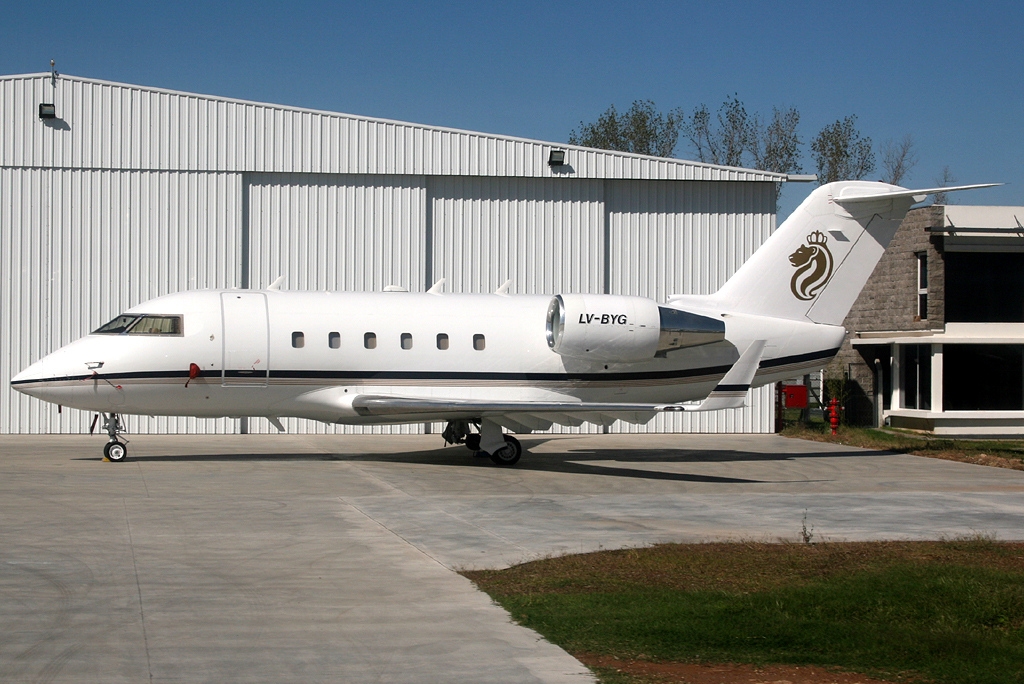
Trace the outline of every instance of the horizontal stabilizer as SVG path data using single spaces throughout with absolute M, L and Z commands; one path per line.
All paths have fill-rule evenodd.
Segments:
M 730 408 L 743 408 L 747 394 L 758 368 L 765 346 L 766 340 L 755 340 L 729 370 L 718 385 L 698 408 L 692 410 L 703 411 L 716 410 Z
M 840 196 L 833 197 L 833 201 L 841 205 L 860 203 L 889 199 L 911 197 L 916 202 L 921 202 L 930 194 L 950 192 L 999 186 L 1002 183 L 990 183 L 986 184 L 979 184 L 921 189 L 903 189 L 892 192 L 869 193 L 859 192 L 863 188 L 851 188 L 851 194 L 840 194 Z

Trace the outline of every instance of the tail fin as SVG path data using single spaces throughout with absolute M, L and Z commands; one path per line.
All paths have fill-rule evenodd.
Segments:
M 714 296 L 720 305 L 727 310 L 835 325 L 842 323 L 910 207 L 937 190 L 947 191 L 990 186 L 982 185 L 935 189 L 911 190 L 878 182 L 846 181 L 826 184 L 815 190 Z

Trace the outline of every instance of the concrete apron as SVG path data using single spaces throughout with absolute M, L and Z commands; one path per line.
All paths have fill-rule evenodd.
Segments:
M 439 437 L 252 436 L 131 438 L 131 461 L 114 465 L 98 460 L 103 438 L 4 436 L 0 446 L 0 681 L 471 681 L 476 682 L 593 681 L 580 663 L 511 620 L 452 568 L 501 567 L 546 555 L 673 541 L 720 539 L 798 540 L 805 528 L 815 539 L 938 538 L 981 533 L 1008 539 L 1024 536 L 1024 473 L 761 436 L 627 435 L 524 438 L 528 452 L 516 468 L 501 469 L 461 448 L 439 449 Z

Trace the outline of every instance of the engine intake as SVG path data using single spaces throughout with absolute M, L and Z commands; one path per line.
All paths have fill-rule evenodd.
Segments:
M 721 341 L 725 336 L 724 321 L 676 309 L 662 307 L 649 298 L 615 295 L 556 295 L 549 304 L 546 325 L 547 340 L 550 348 L 560 355 L 595 361 L 629 362 L 649 360 L 673 350 Z

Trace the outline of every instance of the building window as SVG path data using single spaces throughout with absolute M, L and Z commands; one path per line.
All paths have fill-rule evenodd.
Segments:
M 292 333 L 291 338 L 292 348 L 304 348 L 304 333 L 297 331 Z
M 447 350 L 449 347 L 449 335 L 442 333 L 438 333 L 436 340 L 437 348 L 440 350 Z
M 408 333 L 402 333 L 400 337 L 400 342 L 402 350 L 408 350 L 412 349 L 413 341 L 412 334 Z
M 479 351 L 484 350 L 486 345 L 485 338 L 483 334 L 473 334 L 473 349 Z
M 903 354 L 901 365 L 901 383 L 903 390 L 903 408 L 925 410 L 931 410 L 931 345 L 903 345 L 901 349 Z
M 947 411 L 1017 411 L 1024 410 L 1024 345 L 978 344 L 943 345 L 943 409 Z
M 917 260 L 917 297 L 918 301 L 917 312 L 917 316 L 919 320 L 926 320 L 928 317 L 928 267 L 927 252 L 920 252 L 916 254 Z
M 945 272 L 945 321 L 950 322 L 978 323 L 987 322 L 1002 322 L 1017 323 L 1024 322 L 1024 253 L 1004 252 L 947 252 L 944 256 Z
M 371 332 L 364 333 L 364 347 L 367 349 L 375 349 L 377 345 L 377 341 L 375 333 Z
M 340 333 L 336 332 L 330 332 L 328 342 L 329 340 L 329 347 L 332 349 L 340 349 Z

